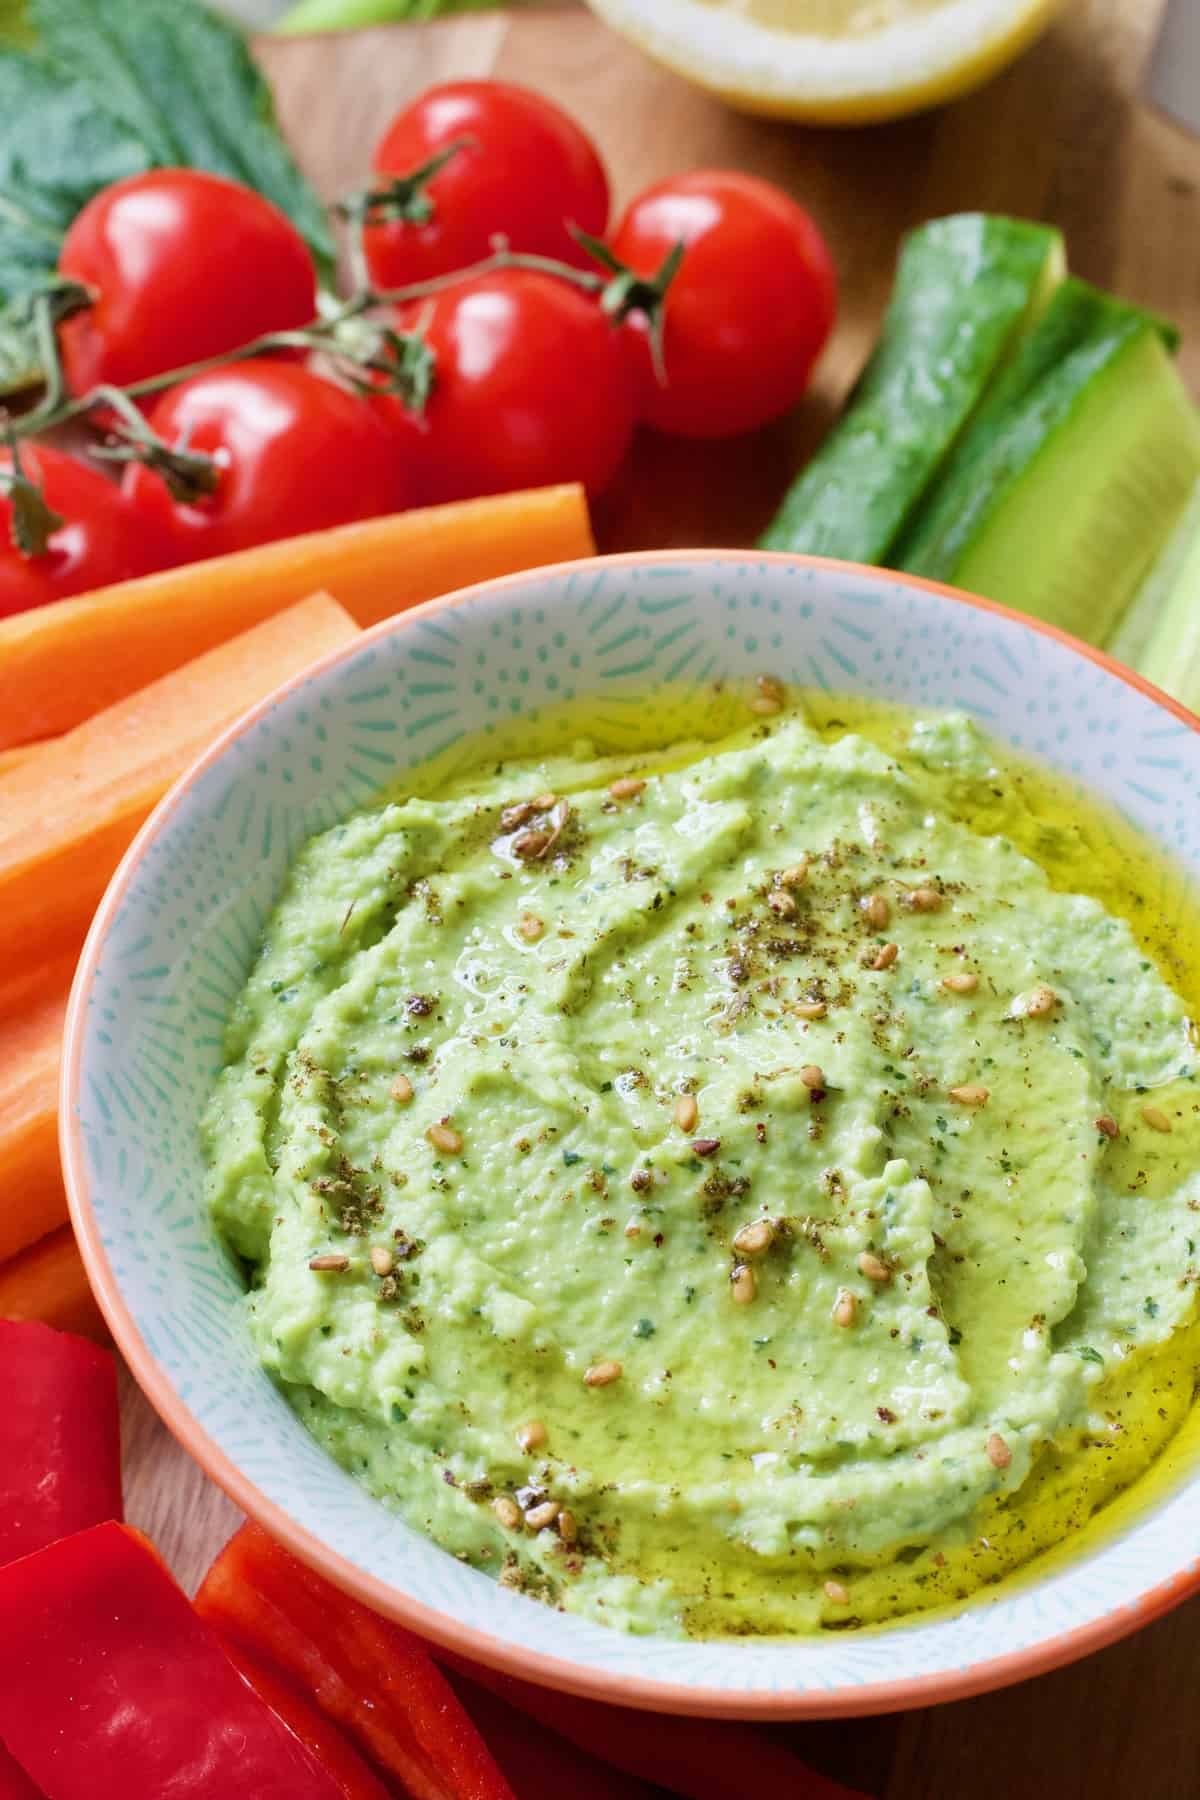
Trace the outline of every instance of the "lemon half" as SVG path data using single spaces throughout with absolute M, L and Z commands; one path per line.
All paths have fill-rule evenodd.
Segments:
M 1062 0 L 587 0 L 595 12 L 657 60 L 744 110 L 816 122 L 854 124 L 885 120 L 949 100 L 981 84 L 1019 54 L 1048 24 Z

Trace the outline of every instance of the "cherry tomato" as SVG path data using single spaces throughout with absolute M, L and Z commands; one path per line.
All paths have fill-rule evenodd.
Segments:
M 316 275 L 307 245 L 285 215 L 265 198 L 231 180 L 197 170 L 167 169 L 127 178 L 102 191 L 86 205 L 68 230 L 60 258 L 61 274 L 94 290 L 95 304 L 65 323 L 60 341 L 70 391 L 81 395 L 100 382 L 121 386 L 241 347 L 267 331 L 304 327 L 316 314 Z
M 598 236 L 607 226 L 609 198 L 606 173 L 595 147 L 577 124 L 551 102 L 519 86 L 485 80 L 456 82 L 432 88 L 396 118 L 377 148 L 373 165 L 380 176 L 406 176 L 461 139 L 463 144 L 423 189 L 432 212 L 424 223 L 399 220 L 368 228 L 365 241 L 370 276 L 378 287 L 397 287 L 459 269 L 489 255 L 494 234 L 506 235 L 512 248 L 582 264 L 587 258 L 566 229 L 569 221 Z
M 12 535 L 12 501 L 0 490 L 0 618 L 65 597 L 140 575 L 170 562 L 169 549 L 152 522 L 141 517 L 114 481 L 75 458 L 53 449 L 22 445 L 19 464 L 25 477 L 42 488 L 45 502 L 65 523 L 51 534 L 45 554 L 27 558 L 15 546 Z M 12 455 L 0 453 L 0 471 L 12 471 Z
M 556 276 L 508 269 L 451 288 L 405 311 L 398 322 L 407 330 L 422 329 L 437 362 L 433 390 L 422 417 L 400 414 L 399 401 L 382 400 L 408 435 L 419 435 L 423 497 L 441 501 L 577 480 L 593 495 L 607 487 L 627 452 L 634 425 L 633 384 L 620 334 L 590 297 Z
M 249 359 L 198 375 L 163 393 L 148 416 L 152 428 L 168 443 L 213 455 L 221 471 L 216 491 L 189 504 L 174 501 L 161 477 L 143 464 L 130 465 L 123 481 L 128 498 L 170 538 L 179 560 L 194 560 L 402 509 L 412 502 L 413 483 L 404 451 L 372 403 L 293 363 Z
M 642 276 L 656 274 L 676 242 L 687 247 L 666 299 L 664 321 L 665 386 L 657 381 L 652 368 L 645 315 L 632 313 L 625 328 L 637 372 L 641 418 L 662 430 L 696 438 L 722 437 L 756 428 L 791 408 L 803 393 L 813 364 L 831 329 L 836 307 L 836 275 L 828 249 L 810 215 L 780 189 L 755 178 L 734 173 L 698 171 L 669 179 L 648 189 L 631 203 L 610 242 L 617 257 Z

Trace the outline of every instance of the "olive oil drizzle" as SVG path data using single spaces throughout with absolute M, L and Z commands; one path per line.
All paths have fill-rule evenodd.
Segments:
M 695 1593 L 717 1592 L 711 1612 L 701 1598 L 684 1621 L 695 1636 L 727 1635 L 732 1614 L 744 1611 L 743 1635 L 791 1635 L 800 1629 L 863 1629 L 908 1615 L 956 1608 L 982 1590 L 1023 1581 L 1102 1542 L 1184 1478 L 1200 1455 L 1200 1409 L 1193 1404 L 1200 1358 L 1200 1323 L 1193 1321 L 1165 1345 L 1133 1353 L 1094 1389 L 1093 1417 L 1072 1443 L 1047 1444 L 1020 1489 L 985 1504 L 955 1541 L 912 1547 L 871 1567 L 818 1568 L 801 1557 L 764 1575 L 748 1566 L 709 1568 L 698 1554 L 691 1571 Z M 1129 821 L 1077 783 L 999 746 L 988 777 L 938 781 L 938 799 L 956 821 L 980 835 L 1002 835 L 1042 868 L 1057 891 L 1088 895 L 1128 923 L 1143 950 L 1187 1004 L 1190 1018 L 1200 1018 L 1200 906 L 1189 878 Z M 566 792 L 581 757 L 636 752 L 638 773 L 681 766 L 703 745 L 741 731 L 769 730 L 797 710 L 827 743 L 854 732 L 913 770 L 908 742 L 914 720 L 929 712 L 844 694 L 791 690 L 784 714 L 747 723 L 746 691 L 725 686 L 714 689 L 669 689 L 643 698 L 578 700 L 496 728 L 481 747 L 479 738 L 457 744 L 407 782 L 404 791 L 445 797 L 458 785 L 467 792 L 482 762 L 544 756 L 547 784 Z M 631 1571 L 653 1580 L 653 1569 Z

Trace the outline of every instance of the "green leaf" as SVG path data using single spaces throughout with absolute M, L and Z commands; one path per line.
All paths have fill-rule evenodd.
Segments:
M 334 246 L 324 209 L 298 170 L 277 129 L 270 90 L 239 31 L 195 0 L 29 0 L 30 16 L 46 54 L 86 90 L 94 104 L 142 146 L 152 165 L 197 167 L 229 176 L 259 190 L 291 217 L 306 238 L 325 274 L 333 267 Z
M 226 175 L 261 191 L 290 216 L 308 241 L 324 278 L 332 277 L 334 246 L 326 214 L 294 163 L 275 126 L 271 94 L 237 29 L 193 0 L 29 0 L 22 6 L 0 0 L 0 395 L 33 384 L 40 372 L 25 301 L 53 278 L 63 235 L 91 196 L 119 179 L 159 166 L 191 166 Z M 39 46 L 31 52 L 6 47 L 25 20 L 37 29 Z
M 144 151 L 128 133 L 99 110 L 85 89 L 64 78 L 43 56 L 0 50 L 0 393 L 29 385 L 39 374 L 38 357 L 30 329 L 27 299 L 53 277 L 62 236 L 75 215 L 98 188 L 150 166 Z
M 0 46 L 29 46 L 34 40 L 34 35 L 28 20 L 25 0 L 0 0 Z

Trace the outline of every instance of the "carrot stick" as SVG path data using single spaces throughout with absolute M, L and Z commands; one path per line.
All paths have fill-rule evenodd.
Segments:
M 0 752 L 0 775 L 7 773 L 10 769 L 14 768 L 31 753 L 32 746 L 20 745 Z
M 0 981 L 0 1261 L 33 1243 L 66 1221 L 67 1211 L 57 1143 L 57 1094 L 63 1018 L 76 960 L 74 951 L 50 963 L 32 962 Z
M 0 1020 L 0 1262 L 28 1247 L 67 1221 L 67 1208 L 57 1143 L 57 1089 L 67 988 L 66 983 L 48 990 L 35 1006 Z
M 63 731 L 238 633 L 318 590 L 331 591 L 359 625 L 367 626 L 426 599 L 484 579 L 536 565 L 588 555 L 594 550 L 583 492 L 576 486 L 564 486 L 421 509 L 312 534 L 164 572 L 16 615 L 0 623 L 0 750 Z
M 356 628 L 344 610 L 326 595 L 314 595 L 167 675 L 35 752 L 0 780 L 0 985 L 12 980 L 25 965 L 76 949 L 111 873 L 143 820 L 174 779 L 222 729 L 267 692 L 319 656 L 353 638 Z
M 101 1343 L 109 1342 L 108 1330 L 91 1292 L 70 1226 L 63 1226 L 0 1267 L 0 1319 L 38 1319 L 58 1329 L 72 1331 Z
M 53 961 L 31 963 L 17 967 L 0 976 L 0 1032 L 7 1020 L 36 1011 L 53 995 L 60 994 L 65 998 L 69 990 L 77 959 L 73 952 Z

